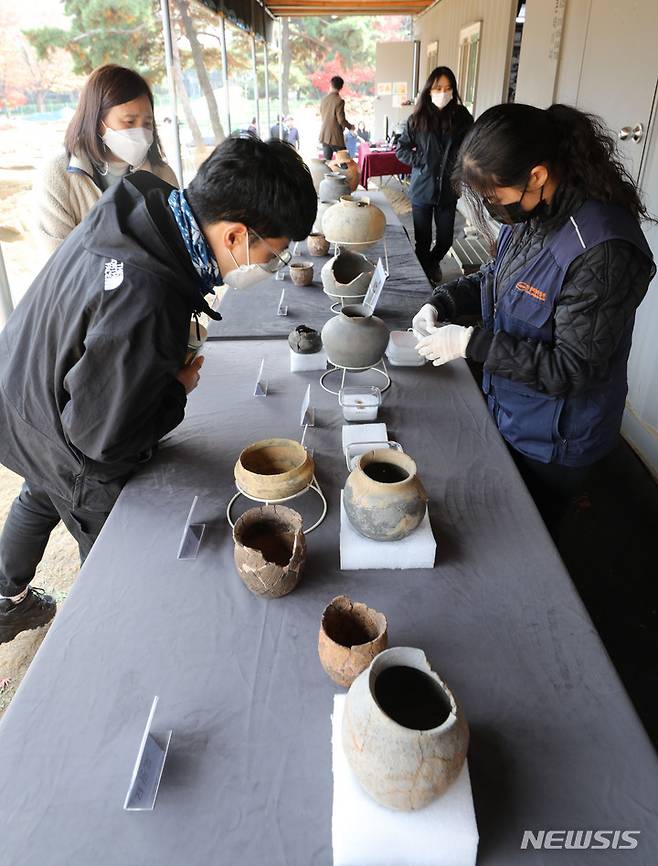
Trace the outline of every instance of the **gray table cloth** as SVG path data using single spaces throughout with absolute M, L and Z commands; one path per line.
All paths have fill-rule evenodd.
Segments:
M 393 369 L 393 381 L 379 416 L 416 462 L 431 499 L 430 517 L 438 543 L 436 567 L 428 570 L 340 572 L 339 565 L 339 494 L 348 474 L 340 448 L 342 419 L 336 399 L 319 389 L 317 373 L 290 374 L 284 341 L 235 341 L 208 345 L 200 386 L 190 397 L 186 421 L 163 442 L 157 458 L 127 485 L 0 725 L 0 861 L 3 866 L 331 866 L 331 714 L 335 686 L 323 672 L 317 656 L 317 635 L 323 607 L 339 592 L 368 603 L 388 616 L 390 645 L 420 646 L 460 700 L 472 728 L 469 761 L 480 840 L 479 865 L 658 863 L 658 768 L 655 753 L 492 422 L 464 361 L 441 368 Z M 309 381 L 317 420 L 306 436 L 330 507 L 325 522 L 308 537 L 308 558 L 302 582 L 292 594 L 277 600 L 258 599 L 243 586 L 234 568 L 231 534 L 225 516 L 236 456 L 247 443 L 269 436 L 299 437 L 300 404 Z M 161 697 L 154 728 L 174 731 L 158 801 L 153 813 L 125 813 L 122 806 L 147 714 L 154 694 Z M 519 848 L 524 829 L 641 830 L 636 850 L 524 851 Z M 199 555 L 195 561 L 176 561 L 176 551 L 193 495 L 200 496 L 195 519 L 208 524 Z M 270 396 L 252 397 L 259 360 L 265 355 Z M 319 505 L 310 495 L 293 503 L 310 521 Z

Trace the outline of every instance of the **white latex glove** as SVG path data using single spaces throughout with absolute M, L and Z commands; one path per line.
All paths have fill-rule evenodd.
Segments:
M 446 324 L 427 337 L 420 340 L 415 347 L 420 355 L 432 361 L 434 366 L 439 366 L 459 358 L 465 358 L 467 346 L 473 331 L 473 327 L 467 327 L 451 324 Z
M 432 333 L 436 328 L 438 320 L 438 313 L 435 307 L 427 302 L 414 317 L 412 321 L 412 330 L 416 331 L 420 330 Z

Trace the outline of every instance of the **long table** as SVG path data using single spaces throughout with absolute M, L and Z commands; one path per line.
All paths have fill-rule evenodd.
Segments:
M 338 550 L 339 496 L 348 472 L 340 448 L 342 418 L 335 398 L 318 388 L 318 373 L 290 374 L 285 341 L 239 340 L 208 344 L 200 386 L 190 397 L 185 422 L 163 442 L 156 458 L 127 485 L 0 725 L 0 861 L 3 866 L 235 866 L 331 866 L 331 716 L 335 685 L 325 676 L 316 654 L 322 608 L 339 592 L 368 603 L 388 616 L 390 644 L 422 647 L 461 701 L 472 730 L 469 761 L 480 840 L 480 866 L 614 864 L 653 866 L 658 860 L 657 762 L 655 753 L 498 434 L 464 361 L 437 368 L 392 369 L 393 383 L 380 412 L 391 434 L 415 460 L 430 497 L 430 517 L 438 543 L 436 567 L 428 570 L 340 572 Z M 225 517 L 235 459 L 246 443 L 269 436 L 300 437 L 299 406 L 310 381 L 317 425 L 306 434 L 329 507 L 325 522 L 308 537 L 308 558 L 301 584 L 291 595 L 273 601 L 256 598 L 243 586 L 234 568 L 231 532 Z M 174 731 L 158 801 L 153 813 L 125 813 L 122 806 L 147 713 L 154 695 L 161 697 L 154 728 Z M 521 851 L 523 830 L 572 829 L 641 830 L 636 850 Z M 194 520 L 208 524 L 197 560 L 179 562 L 175 555 L 193 495 L 200 496 Z M 270 390 L 266 398 L 252 397 L 258 360 L 266 356 Z M 311 521 L 318 505 L 309 495 L 291 503 Z
M 309 287 L 298 287 L 293 284 L 287 271 L 284 280 L 269 278 L 250 290 L 244 291 L 227 290 L 223 296 L 219 310 L 223 317 L 222 321 L 209 323 L 209 340 L 286 337 L 297 324 L 305 324 L 319 331 L 327 320 L 332 317 L 332 300 L 322 290 L 320 270 L 331 256 L 315 257 L 308 256 L 305 242 L 300 241 L 294 261 L 308 260 L 314 263 L 314 279 Z M 392 329 L 405 329 L 431 292 L 429 282 L 414 254 L 407 235 L 383 193 L 376 191 L 368 194 L 370 200 L 384 211 L 387 221 L 385 240 L 366 250 L 365 254 L 374 264 L 380 256 L 384 262 L 387 251 L 390 274 L 376 312 Z M 282 290 L 285 290 L 284 303 L 288 308 L 286 317 L 277 315 Z M 362 198 L 366 193 L 358 193 Z

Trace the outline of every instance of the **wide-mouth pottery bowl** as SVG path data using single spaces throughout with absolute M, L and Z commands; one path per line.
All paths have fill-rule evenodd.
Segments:
M 306 489 L 311 483 L 314 473 L 314 462 L 303 445 L 294 440 L 279 438 L 273 438 L 258 441 L 246 447 L 241 453 L 235 465 L 234 472 L 236 484 L 241 491 L 251 498 L 268 502 L 280 501 L 296 495 Z
M 320 232 L 312 232 L 307 238 L 307 249 L 310 256 L 325 256 L 329 251 L 330 245 L 323 234 Z
M 294 284 L 300 286 L 306 286 L 312 283 L 313 279 L 313 263 L 305 261 L 303 262 L 295 262 L 289 265 L 291 279 Z

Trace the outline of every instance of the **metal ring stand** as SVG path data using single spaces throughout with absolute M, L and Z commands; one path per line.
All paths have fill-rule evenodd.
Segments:
M 341 390 L 344 386 L 347 372 L 352 372 L 356 373 L 369 371 L 371 370 L 385 377 L 386 383 L 380 390 L 382 394 L 391 386 L 391 379 L 388 373 L 385 362 L 383 357 L 377 364 L 369 367 L 353 368 L 342 367 L 335 365 L 323 373 L 319 380 L 322 388 L 327 392 L 338 397 L 340 390 L 334 390 L 328 387 L 325 383 L 325 378 L 335 372 L 342 371 L 341 386 Z M 379 366 L 381 363 L 381 370 Z
M 231 516 L 232 507 L 239 497 L 243 496 L 249 500 L 267 505 L 273 505 L 286 503 L 299 497 L 311 490 L 318 494 L 322 502 L 322 513 L 318 520 L 309 528 L 304 530 L 305 535 L 316 529 L 324 520 L 327 513 L 327 501 L 314 475 L 309 485 L 297 493 L 285 498 L 274 500 L 267 500 L 249 495 L 241 489 L 236 482 L 236 486 L 238 491 L 230 500 L 226 509 L 226 514 L 229 525 L 233 528 L 235 524 Z

